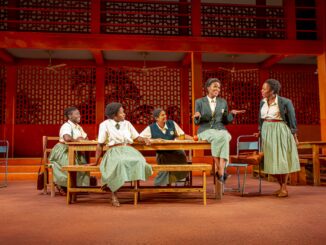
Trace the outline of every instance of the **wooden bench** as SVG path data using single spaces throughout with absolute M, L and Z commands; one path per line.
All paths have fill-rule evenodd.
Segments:
M 120 189 L 124 191 L 134 192 L 134 205 L 137 205 L 138 199 L 138 193 L 147 193 L 170 192 L 199 192 L 203 193 L 203 204 L 206 205 L 206 189 L 207 185 L 206 180 L 206 175 L 211 171 L 212 167 L 210 164 L 195 164 L 191 165 L 152 165 L 153 172 L 162 171 L 202 171 L 202 179 L 203 183 L 202 186 L 197 187 L 164 187 L 142 186 L 143 187 L 138 186 L 138 182 L 134 180 L 133 186 Z M 99 166 L 68 165 L 63 167 L 62 166 L 62 170 L 68 172 L 67 193 L 67 204 L 70 204 L 74 201 L 76 201 L 76 193 L 84 192 L 101 193 L 107 192 L 98 187 L 77 187 L 76 182 L 76 176 L 77 172 L 99 172 Z

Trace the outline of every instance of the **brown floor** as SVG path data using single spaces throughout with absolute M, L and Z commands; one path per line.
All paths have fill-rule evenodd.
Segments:
M 127 193 L 120 194 L 121 208 L 115 208 L 109 205 L 110 195 L 93 195 L 81 197 L 78 203 L 67 206 L 64 197 L 58 196 L 51 198 L 35 190 L 35 182 L 10 182 L 8 188 L 0 188 L 0 244 L 61 244 L 65 242 L 70 244 L 222 244 L 326 244 L 326 187 L 299 186 L 289 186 L 290 197 L 283 199 L 269 196 L 278 186 L 274 183 L 263 181 L 263 189 L 264 195 L 241 197 L 235 193 L 226 193 L 221 202 L 209 198 L 207 207 L 203 206 L 200 194 L 145 194 L 137 207 L 132 206 L 132 195 Z M 248 191 L 254 191 L 258 184 L 257 180 L 249 178 L 248 183 Z M 236 183 L 234 176 L 228 184 Z M 209 191 L 212 192 L 213 186 L 209 183 Z M 196 182 L 201 180 L 196 177 Z

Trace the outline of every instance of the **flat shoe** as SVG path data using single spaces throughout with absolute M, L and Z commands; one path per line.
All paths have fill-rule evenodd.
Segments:
M 274 192 L 273 191 L 272 195 L 277 196 L 281 193 L 281 190 L 278 190 Z
M 283 198 L 284 197 L 288 197 L 288 192 L 280 192 L 278 195 L 278 197 Z
M 113 198 L 111 202 L 112 206 L 116 207 L 120 207 L 120 204 L 117 198 Z

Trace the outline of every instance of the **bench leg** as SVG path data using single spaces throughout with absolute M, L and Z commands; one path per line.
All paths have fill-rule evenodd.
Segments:
M 50 184 L 51 193 L 51 197 L 55 197 L 55 190 L 54 179 L 53 172 L 53 168 L 51 168 L 51 178 L 48 176 Z
M 202 176 L 203 174 L 203 203 L 206 207 L 206 200 L 207 202 L 206 194 L 206 190 L 207 188 L 206 183 L 207 185 L 206 180 L 206 171 L 203 171 Z
M 67 205 L 71 204 L 71 195 L 70 191 L 71 185 L 71 173 L 69 170 L 67 173 Z
M 134 205 L 137 206 L 138 196 L 138 191 L 139 193 L 138 188 L 138 181 L 134 181 Z

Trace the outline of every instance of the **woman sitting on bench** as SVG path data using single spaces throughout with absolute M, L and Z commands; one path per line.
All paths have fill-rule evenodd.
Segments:
M 164 110 L 160 109 L 156 109 L 153 113 L 153 117 L 155 118 L 156 122 L 152 124 L 145 128 L 141 134 L 142 137 L 156 139 L 173 140 L 178 137 L 184 139 L 192 139 L 192 137 L 188 135 L 185 135 L 184 131 L 181 129 L 177 123 L 171 120 L 167 120 L 167 116 Z M 167 150 L 163 151 L 156 151 L 156 160 L 158 164 L 187 164 L 187 159 L 184 151 L 180 150 Z M 159 172 L 154 181 L 154 186 L 165 186 L 183 179 L 187 177 L 188 172 L 164 172 Z
M 109 118 L 101 123 L 99 128 L 98 141 L 96 152 L 96 162 L 88 165 L 99 165 L 99 159 L 102 153 L 104 144 L 110 146 L 103 157 L 100 166 L 100 170 L 102 177 L 102 189 L 107 190 L 111 190 L 112 194 L 112 205 L 118 207 L 120 204 L 116 195 L 115 194 L 118 189 L 123 186 L 125 182 L 140 180 L 146 181 L 152 174 L 152 169 L 140 152 L 131 146 L 128 146 L 135 140 L 143 143 L 150 144 L 149 139 L 141 138 L 136 130 L 129 121 L 125 120 L 125 115 L 124 110 L 121 104 L 113 102 L 107 105 L 105 111 L 105 115 Z
M 64 113 L 68 120 L 68 121 L 61 126 L 59 136 L 60 137 L 59 142 L 54 147 L 51 152 L 49 156 L 49 162 L 53 164 L 53 169 L 54 181 L 58 190 L 61 195 L 66 195 L 67 179 L 67 173 L 61 170 L 62 166 L 68 165 L 68 147 L 64 142 L 70 142 L 83 140 L 87 139 L 87 135 L 79 124 L 81 119 L 79 110 L 75 107 L 70 107 L 66 108 Z M 89 186 L 89 176 L 87 173 L 79 172 L 77 176 L 77 185 L 82 186 Z M 86 164 L 87 162 L 84 153 L 77 152 L 75 160 L 76 165 Z

